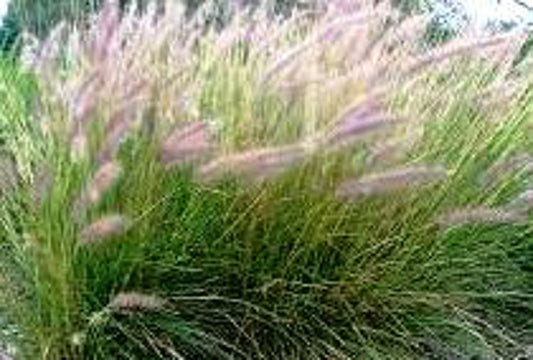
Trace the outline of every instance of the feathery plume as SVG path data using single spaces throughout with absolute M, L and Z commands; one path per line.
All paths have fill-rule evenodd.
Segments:
M 93 178 L 90 182 L 88 187 L 86 191 L 87 200 L 89 205 L 95 204 L 100 200 L 103 195 L 117 180 L 122 174 L 122 169 L 121 165 L 116 162 L 111 161 L 102 165 L 95 174 Z
M 105 131 L 106 136 L 102 145 L 100 152 L 97 157 L 97 162 L 101 164 L 112 160 L 115 154 L 119 148 L 124 136 L 130 129 L 135 119 L 133 110 L 130 103 L 129 105 L 124 106 L 113 114 L 110 121 L 106 126 Z
M 399 161 L 413 145 L 418 139 L 407 136 L 398 139 L 394 139 L 381 144 L 379 144 L 370 149 L 369 156 L 367 162 L 369 164 L 390 164 Z
M 361 137 L 368 133 L 401 123 L 406 120 L 397 118 L 381 111 L 381 104 L 374 102 L 365 102 L 365 103 L 354 106 L 347 109 L 336 124 L 331 132 L 325 138 L 326 145 L 340 145 L 345 144 L 350 141 Z
M 499 224 L 520 223 L 528 218 L 522 213 L 515 210 L 502 208 L 492 208 L 481 206 L 482 207 L 459 209 L 438 218 L 437 223 L 444 227 L 453 226 L 459 226 L 468 224 L 479 223 Z
M 47 77 L 50 75 L 49 71 L 52 70 L 51 68 L 59 53 L 63 42 L 63 39 L 66 33 L 67 27 L 65 22 L 61 22 L 54 27 L 50 33 L 47 38 L 41 46 L 35 64 L 36 70 L 43 75 Z
M 397 161 L 416 145 L 423 137 L 424 133 L 424 128 L 415 123 L 414 126 L 408 126 L 402 134 L 380 143 L 372 144 L 369 151 L 368 163 L 391 163 Z
M 292 164 L 303 159 L 306 154 L 304 147 L 300 145 L 291 145 L 269 148 L 262 148 L 246 151 L 246 152 L 221 158 L 206 165 L 199 171 L 204 180 L 209 180 L 217 177 L 226 172 L 231 172 L 251 177 L 257 179 L 262 179 L 279 174 Z
M 158 311 L 162 309 L 166 302 L 165 300 L 158 296 L 154 295 L 149 295 L 136 292 L 123 292 L 115 296 L 108 305 L 108 308 L 116 312 L 129 313 L 147 311 Z
M 129 220 L 118 214 L 109 215 L 98 220 L 89 225 L 81 231 L 80 240 L 81 243 L 84 244 L 94 243 L 105 239 L 110 237 L 117 236 L 121 234 L 125 231 L 129 224 Z
M 103 83 L 100 71 L 96 70 L 90 74 L 82 84 L 78 90 L 78 94 L 74 102 L 73 109 L 73 115 L 75 120 L 84 124 L 90 117 L 89 116 L 96 106 L 99 99 L 99 90 L 101 90 Z
M 348 197 L 366 196 L 393 191 L 411 186 L 419 186 L 426 185 L 445 180 L 447 175 L 446 169 L 442 166 L 438 165 L 413 165 L 382 172 L 370 174 L 356 180 L 347 181 L 341 184 L 337 191 L 337 195 L 343 198 Z
M 108 46 L 118 27 L 120 22 L 119 13 L 119 6 L 117 0 L 105 0 L 102 12 L 101 11 L 98 27 L 99 32 L 96 37 L 92 46 L 92 52 L 93 60 L 100 63 L 105 61 L 108 57 Z
M 501 178 L 502 176 L 507 175 L 512 172 L 520 172 L 525 171 L 528 173 L 533 171 L 533 156 L 528 153 L 520 153 L 510 158 L 496 163 L 491 166 L 486 172 L 485 177 L 482 181 L 484 181 L 485 185 L 489 186 L 493 184 Z
M 269 66 L 265 71 L 259 83 L 260 86 L 268 84 L 274 77 L 295 60 L 303 53 L 311 49 L 317 45 L 331 40 L 336 37 L 349 26 L 362 25 L 368 18 L 370 14 L 361 14 L 357 13 L 356 15 L 338 18 L 331 22 L 323 29 L 317 32 L 318 33 L 298 46 L 293 48 L 282 55 Z
M 207 125 L 205 122 L 197 121 L 185 125 L 179 128 L 170 135 L 163 143 L 161 147 L 161 161 L 167 166 L 173 165 L 195 160 L 202 157 L 212 149 L 207 130 Z
M 483 39 L 461 39 L 455 40 L 435 50 L 429 52 L 429 54 L 415 57 L 408 66 L 406 71 L 403 72 L 404 76 L 408 76 L 421 70 L 430 65 L 442 62 L 452 57 L 470 52 L 476 49 L 482 49 L 497 46 L 513 38 L 514 37 L 507 34 L 505 35 L 493 36 Z
M 81 196 L 74 202 L 73 209 L 75 217 L 79 217 L 87 208 L 99 202 L 105 193 L 109 190 L 122 174 L 122 169 L 121 165 L 113 161 L 109 161 L 101 166 L 87 184 Z

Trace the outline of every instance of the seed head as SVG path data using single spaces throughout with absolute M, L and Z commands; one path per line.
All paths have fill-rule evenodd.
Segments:
M 510 175 L 510 173 L 516 172 L 520 172 L 524 171 L 527 173 L 533 172 L 533 156 L 528 153 L 520 153 L 505 160 L 497 162 L 488 169 L 486 173 L 486 177 L 484 180 L 486 184 L 484 185 L 491 185 L 493 184 L 506 175 Z
M 100 200 L 102 196 L 117 180 L 122 174 L 122 168 L 120 164 L 112 161 L 106 163 L 100 167 L 89 184 L 87 191 L 87 196 L 88 206 L 96 203 Z
M 447 175 L 446 169 L 439 165 L 413 165 L 368 175 L 356 180 L 347 181 L 341 184 L 337 191 L 337 195 L 341 197 L 349 197 L 366 196 L 393 191 L 408 187 L 419 186 L 425 185 L 445 180 Z
M 493 36 L 482 39 L 460 39 L 452 41 L 449 43 L 432 51 L 428 54 L 413 59 L 404 74 L 404 75 L 408 76 L 418 72 L 428 66 L 442 62 L 456 56 L 471 52 L 476 49 L 485 49 L 500 45 L 513 37 L 506 35 L 502 35 L 500 36 Z
M 200 170 L 201 175 L 204 180 L 209 180 L 217 177 L 226 172 L 231 172 L 257 179 L 262 179 L 276 175 L 283 171 L 288 167 L 298 161 L 302 160 L 306 154 L 304 147 L 300 145 L 291 145 L 269 148 L 261 148 L 247 151 L 242 153 L 221 158 L 206 165 Z
M 118 0 L 105 0 L 99 21 L 98 28 L 99 32 L 93 44 L 92 51 L 93 59 L 97 62 L 102 62 L 106 60 L 108 56 L 108 48 L 112 38 L 115 34 L 120 22 Z
M 83 244 L 94 243 L 105 239 L 111 237 L 119 235 L 123 233 L 129 225 L 129 221 L 120 215 L 109 215 L 94 222 L 81 231 L 80 242 Z
M 128 313 L 147 311 L 157 311 L 162 309 L 165 303 L 165 300 L 155 295 L 148 295 L 140 293 L 134 292 L 123 292 L 125 293 L 120 293 L 114 297 L 108 305 L 108 306 L 112 311 Z
M 173 165 L 195 160 L 204 156 L 209 153 L 212 148 L 207 130 L 207 123 L 198 121 L 187 124 L 173 132 L 163 143 L 161 147 L 161 161 L 167 166 Z
M 437 223 L 444 227 L 457 226 L 475 223 L 505 224 L 522 222 L 527 218 L 523 213 L 513 210 L 502 208 L 492 208 L 481 206 L 481 207 L 461 209 L 453 211 L 437 219 Z

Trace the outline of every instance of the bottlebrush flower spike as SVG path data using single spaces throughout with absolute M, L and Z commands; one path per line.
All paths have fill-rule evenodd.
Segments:
M 446 60 L 452 57 L 470 52 L 477 49 L 484 49 L 502 45 L 515 38 L 515 34 L 504 34 L 506 35 L 493 36 L 482 39 L 461 39 L 455 40 L 428 53 L 429 54 L 414 58 L 410 62 L 404 74 L 407 77 L 421 70 L 426 67 Z
M 95 174 L 93 178 L 90 182 L 88 187 L 86 191 L 86 199 L 89 205 L 95 204 L 100 201 L 103 195 L 118 179 L 122 174 L 122 169 L 121 165 L 115 162 L 111 161 L 101 166 Z
M 367 164 L 392 164 L 401 160 L 409 150 L 415 143 L 419 139 L 414 136 L 406 136 L 401 138 L 395 139 L 390 140 L 375 146 L 370 149 L 369 154 L 367 161 Z
M 490 167 L 487 171 L 485 176 L 481 181 L 487 186 L 491 186 L 497 181 L 504 176 L 512 172 L 521 172 L 525 170 L 527 172 L 533 172 L 533 155 L 526 153 L 520 153 L 510 158 L 496 163 Z
M 326 145 L 341 145 L 355 139 L 360 138 L 370 132 L 386 128 L 392 125 L 396 125 L 404 122 L 404 119 L 398 118 L 381 111 L 381 104 L 371 102 L 354 106 L 345 111 L 330 133 L 325 138 Z
M 45 76 L 49 76 L 52 69 L 59 53 L 60 53 L 60 49 L 64 41 L 64 38 L 67 32 L 67 25 L 65 22 L 61 22 L 53 28 L 47 38 L 40 47 L 35 63 L 35 69 L 40 73 Z
M 206 155 L 212 149 L 212 145 L 210 141 L 206 123 L 198 121 L 187 124 L 173 132 L 163 143 L 161 147 L 161 160 L 165 166 L 169 166 L 182 163 L 196 160 Z
M 85 81 L 81 85 L 73 105 L 73 112 L 74 120 L 81 123 L 87 122 L 90 117 L 89 116 L 95 108 L 99 99 L 99 91 L 103 88 L 103 83 L 100 71 L 95 71 L 89 75 Z
M 108 47 L 120 23 L 118 0 L 104 0 L 103 8 L 99 20 L 96 37 L 92 45 L 92 52 L 93 60 L 100 63 L 104 62 L 108 57 Z
M 438 165 L 413 165 L 382 172 L 370 174 L 356 180 L 347 181 L 341 184 L 337 191 L 337 195 L 342 198 L 349 197 L 365 196 L 384 193 L 408 187 L 425 185 L 445 180 L 447 175 L 446 169 L 442 166 Z
M 456 210 L 437 219 L 437 223 L 444 227 L 457 226 L 475 223 L 506 224 L 513 223 L 518 223 L 527 220 L 527 216 L 520 212 L 515 210 L 503 208 L 492 208 L 481 206 L 481 207 Z
M 248 176 L 255 179 L 262 179 L 278 174 L 294 163 L 303 159 L 306 154 L 305 148 L 300 145 L 291 145 L 269 148 L 261 148 L 221 158 L 206 165 L 199 171 L 204 180 L 210 180 L 228 172 L 232 172 L 238 174 Z
M 97 157 L 97 163 L 103 164 L 112 160 L 120 146 L 121 142 L 126 134 L 130 129 L 136 119 L 135 117 L 134 104 L 127 104 L 113 114 L 105 129 L 105 138 L 100 151 Z
M 85 244 L 94 243 L 105 239 L 110 237 L 117 236 L 123 233 L 129 225 L 129 221 L 122 216 L 117 214 L 113 215 L 109 215 L 98 220 L 94 222 L 82 230 L 80 237 L 80 243 Z
M 165 300 L 158 296 L 154 295 L 149 295 L 136 292 L 123 292 L 115 296 L 108 305 L 108 308 L 113 311 L 127 313 L 146 311 L 157 311 L 162 309 L 166 302 Z
M 302 54 L 312 49 L 316 46 L 334 39 L 338 36 L 350 26 L 361 26 L 368 20 L 370 14 L 364 13 L 357 13 L 354 15 L 337 18 L 333 21 L 328 23 L 323 29 L 318 30 L 316 34 L 301 44 L 289 50 L 282 54 L 276 59 L 273 60 L 272 64 L 265 71 L 259 81 L 259 86 L 263 86 L 269 84 L 273 79 L 298 58 Z

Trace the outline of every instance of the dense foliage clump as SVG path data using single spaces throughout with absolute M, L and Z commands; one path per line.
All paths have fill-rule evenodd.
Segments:
M 533 173 L 531 61 L 513 62 L 525 35 L 516 33 L 481 38 L 461 37 L 429 50 L 423 45 L 426 17 L 405 18 L 385 2 L 333 1 L 321 9 L 297 11 L 283 21 L 269 15 L 270 8 L 259 5 L 254 13 L 235 6 L 228 24 L 223 29 L 210 22 L 217 10 L 203 5 L 193 14 L 171 2 L 162 10 L 154 3 L 143 11 L 135 7 L 122 10 L 110 0 L 86 28 L 65 23 L 54 29 L 21 69 L 2 64 L 1 92 L 11 100 L 0 118 L 0 324 L 10 331 L 0 332 L 0 346 L 22 359 L 422 359 L 510 359 L 527 355 L 533 342 L 531 180 Z

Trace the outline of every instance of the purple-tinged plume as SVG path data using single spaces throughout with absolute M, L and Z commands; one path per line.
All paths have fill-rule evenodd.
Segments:
M 494 164 L 487 170 L 486 175 L 484 181 L 486 186 L 490 186 L 506 175 L 510 175 L 510 173 L 520 173 L 524 171 L 528 173 L 533 172 L 533 155 L 526 153 L 521 153 L 507 159 Z
M 432 184 L 446 179 L 447 173 L 446 169 L 442 166 L 438 165 L 412 165 L 382 172 L 370 174 L 356 180 L 347 181 L 341 184 L 337 190 L 337 195 L 342 198 L 346 198 L 371 195 L 385 193 L 409 187 L 414 187 Z
M 117 214 L 109 215 L 98 220 L 89 225 L 81 231 L 80 240 L 81 244 L 86 244 L 95 243 L 106 239 L 110 237 L 121 235 L 128 227 L 130 222 L 122 216 Z
M 282 172 L 295 163 L 302 160 L 306 154 L 305 148 L 300 145 L 291 145 L 276 147 L 255 149 L 218 159 L 204 166 L 199 172 L 204 180 L 210 180 L 224 174 L 229 172 L 250 177 L 258 180 L 277 175 Z
M 388 128 L 392 125 L 396 125 L 404 122 L 405 120 L 393 116 L 386 113 L 381 110 L 381 104 L 370 102 L 351 107 L 345 111 L 329 134 L 325 138 L 325 144 L 331 146 L 342 145 L 354 140 L 360 139 L 371 132 Z
M 90 119 L 90 115 L 95 109 L 99 99 L 99 92 L 103 85 L 102 78 L 99 71 L 95 71 L 89 75 L 85 81 L 81 85 L 73 105 L 73 112 L 74 120 L 81 123 L 86 123 Z
M 104 3 L 102 13 L 101 11 L 98 27 L 98 33 L 92 47 L 92 52 L 93 60 L 99 63 L 104 62 L 108 57 L 108 53 L 109 45 L 118 28 L 120 21 L 118 0 L 105 0 Z
M 161 147 L 161 160 L 165 166 L 170 166 L 196 160 L 203 157 L 211 151 L 212 147 L 207 129 L 207 123 L 198 121 L 187 124 L 174 131 L 163 143 Z
M 165 306 L 166 301 L 160 297 L 155 295 L 149 295 L 136 292 L 122 292 L 115 296 L 108 305 L 109 309 L 116 312 L 129 313 L 148 311 L 159 311 Z
M 300 45 L 294 47 L 277 58 L 272 63 L 265 71 L 259 82 L 260 87 L 269 83 L 286 68 L 297 60 L 299 56 L 320 44 L 336 40 L 345 29 L 350 26 L 362 26 L 369 17 L 369 14 L 359 14 L 348 16 L 338 18 L 328 24 L 324 28 L 319 30 L 315 35 Z
M 455 40 L 426 54 L 412 60 L 406 71 L 402 74 L 408 76 L 421 70 L 428 66 L 437 64 L 450 58 L 456 56 L 471 52 L 477 49 L 484 49 L 500 45 L 513 38 L 513 36 L 507 35 L 503 35 L 499 36 L 492 36 L 485 39 L 476 39 L 472 40 L 468 39 L 467 40 L 463 39 Z
M 456 210 L 438 218 L 437 223 L 445 227 L 480 223 L 497 224 L 501 224 L 520 223 L 527 219 L 527 216 L 520 212 L 515 210 L 503 208 L 491 208 L 483 206 L 473 208 L 469 208 Z
M 120 164 L 111 161 L 102 165 L 88 182 L 81 196 L 76 200 L 73 206 L 74 215 L 76 218 L 80 218 L 81 214 L 91 206 L 99 202 L 103 196 L 116 182 L 122 174 L 122 168 Z
M 116 111 L 112 116 L 105 129 L 105 138 L 101 146 L 100 152 L 97 157 L 97 163 L 102 164 L 112 160 L 117 152 L 124 137 L 130 129 L 135 119 L 134 112 L 130 105 L 127 105 Z
M 122 174 L 122 168 L 120 164 L 112 161 L 106 163 L 99 168 L 90 182 L 86 192 L 87 199 L 88 205 L 94 204 L 100 201 L 104 193 L 108 191 L 111 187 L 118 179 Z

